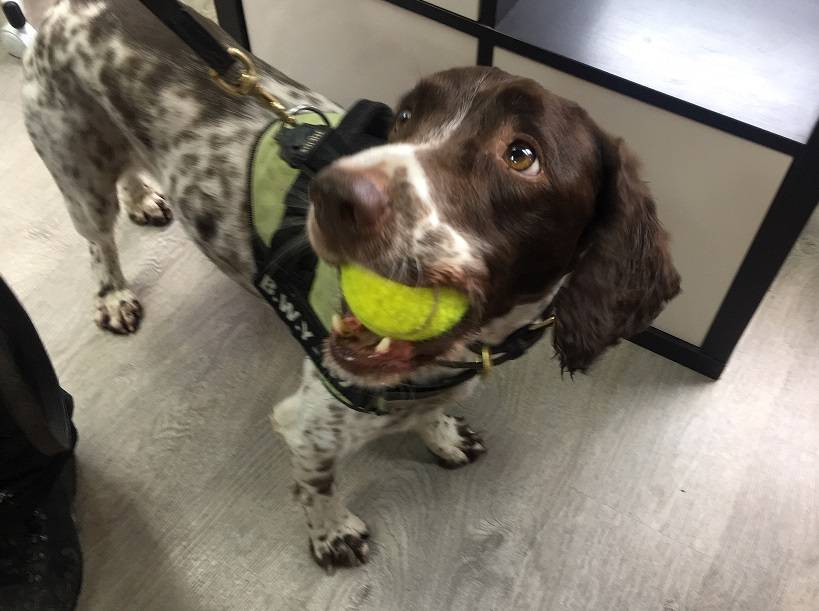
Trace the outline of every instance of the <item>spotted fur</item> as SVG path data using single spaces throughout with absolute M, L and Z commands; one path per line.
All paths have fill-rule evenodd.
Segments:
M 470 382 L 432 400 L 394 403 L 390 415 L 373 415 L 352 410 L 332 400 L 309 359 L 304 360 L 302 384 L 296 393 L 274 407 L 271 419 L 273 428 L 284 437 L 290 447 L 295 481 L 295 495 L 305 511 L 312 553 L 317 562 L 325 568 L 356 565 L 367 561 L 369 550 L 366 540 L 369 536 L 366 525 L 343 505 L 336 494 L 335 473 L 339 460 L 368 442 L 385 434 L 416 430 L 439 461 L 449 467 L 463 466 L 477 459 L 485 450 L 481 439 L 465 425 L 455 422 L 442 411 L 453 402 L 467 398 L 473 391 L 476 382 Z
M 166 201 L 172 202 L 184 227 L 204 253 L 241 284 L 251 289 L 253 270 L 246 202 L 248 158 L 255 138 L 272 118 L 254 103 L 224 95 L 203 74 L 199 61 L 137 4 L 120 0 L 98 1 L 60 0 L 46 17 L 36 44 L 25 58 L 24 96 L 27 126 L 33 143 L 61 190 L 75 228 L 88 242 L 96 282 L 94 317 L 100 328 L 123 335 L 138 330 L 144 310 L 123 276 L 113 231 L 120 203 L 133 223 L 163 227 L 173 218 Z M 336 494 L 335 473 L 339 458 L 377 436 L 391 431 L 434 428 L 443 406 L 440 401 L 415 411 L 410 405 L 385 418 L 359 414 L 337 404 L 318 380 L 313 366 L 306 360 L 302 389 L 275 408 L 272 422 L 291 448 L 297 499 L 305 510 L 313 555 L 321 566 L 351 565 L 368 560 L 367 525 L 342 506 Z M 266 86 L 288 104 L 310 103 L 332 112 L 339 108 L 260 62 Z M 433 447 L 446 460 L 457 457 L 459 439 L 451 435 Z
M 469 338 L 495 344 L 536 317 L 550 301 L 569 304 L 584 316 L 567 315 L 554 340 L 568 369 L 584 368 L 611 342 L 647 324 L 677 289 L 677 279 L 665 249 L 665 238 L 630 157 L 616 147 L 597 145 L 601 132 L 572 105 L 501 72 L 482 68 L 448 72 L 422 81 L 400 104 L 416 111 L 411 127 L 396 126 L 389 144 L 333 164 L 315 179 L 309 231 L 312 245 L 326 260 L 361 260 L 399 279 L 459 285 L 470 293 L 474 308 L 458 334 L 433 349 L 454 359 L 471 358 L 464 345 Z M 247 201 L 249 157 L 257 135 L 271 122 L 271 114 L 249 99 L 231 97 L 214 86 L 199 60 L 140 4 L 133 0 L 58 0 L 44 21 L 36 42 L 24 58 L 26 123 L 31 139 L 62 193 L 75 228 L 87 240 L 96 283 L 94 317 L 99 327 L 122 335 L 139 329 L 144 310 L 122 274 L 113 231 L 120 205 L 137 225 L 164 226 L 175 216 L 206 256 L 244 287 L 252 290 L 254 271 Z M 446 405 L 469 396 L 478 382 L 474 380 L 429 400 L 395 403 L 387 416 L 366 415 L 340 405 L 326 389 L 309 360 L 305 360 L 301 388 L 274 408 L 270 422 L 291 449 L 295 496 L 305 512 L 312 556 L 327 571 L 368 561 L 368 526 L 344 506 L 337 493 L 336 472 L 342 457 L 385 433 L 415 430 L 443 467 L 459 467 L 474 461 L 486 450 L 481 439 L 466 423 L 443 413 Z M 528 114 L 530 126 L 547 117 L 564 130 L 560 149 L 553 131 L 551 145 L 563 154 L 551 159 L 549 189 L 521 187 L 497 166 L 497 155 L 481 150 L 474 138 L 506 124 L 503 112 L 520 113 L 521 99 L 537 107 Z M 374 239 L 366 239 L 332 217 L 342 185 L 333 176 L 372 171 L 374 179 L 389 185 L 394 223 Z M 333 113 L 340 108 L 257 59 L 263 85 L 288 106 L 307 103 Z M 417 381 L 431 380 L 446 373 L 430 361 L 405 377 Z M 601 261 L 615 265 L 622 295 L 609 285 Z M 624 249 L 624 235 L 639 227 L 640 249 Z M 373 384 L 331 362 L 348 382 Z M 235 44 L 213 23 L 201 21 L 224 44 Z M 605 215 L 596 214 L 597 200 L 605 202 Z M 544 202 L 564 207 L 544 213 Z M 507 205 L 505 218 L 498 216 L 497 204 Z M 625 302 L 632 310 L 617 310 Z

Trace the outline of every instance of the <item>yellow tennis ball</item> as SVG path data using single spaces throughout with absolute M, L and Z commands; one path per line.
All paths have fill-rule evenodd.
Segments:
M 419 341 L 432 338 L 445 333 L 462 319 L 469 307 L 468 295 L 454 289 L 445 287 L 413 287 L 390 280 L 358 265 L 349 264 L 341 266 L 340 277 L 341 290 L 352 313 L 367 328 L 380 336 L 409 341 Z

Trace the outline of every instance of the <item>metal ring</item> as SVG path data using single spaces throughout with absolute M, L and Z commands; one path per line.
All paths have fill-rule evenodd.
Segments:
M 554 324 L 556 320 L 556 315 L 552 315 L 543 320 L 533 322 L 529 326 L 529 330 L 536 330 L 542 328 L 548 327 Z
M 491 371 L 493 367 L 491 348 L 487 345 L 483 345 L 481 350 L 482 370 L 482 375 L 487 376 Z
M 318 115 L 323 121 L 327 127 L 332 127 L 329 119 L 323 111 L 314 106 L 308 105 L 298 105 L 291 108 L 286 111 L 290 116 L 294 116 L 310 112 Z

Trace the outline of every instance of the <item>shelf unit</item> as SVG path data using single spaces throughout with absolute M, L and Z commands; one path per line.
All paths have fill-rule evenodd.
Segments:
M 454 65 L 473 63 L 496 66 L 540 81 L 551 91 L 580 102 L 607 131 L 623 136 L 643 160 L 663 220 L 674 237 L 673 254 L 683 276 L 683 292 L 656 321 L 655 327 L 631 339 L 636 343 L 715 379 L 722 373 L 740 337 L 819 200 L 819 64 L 813 61 L 819 54 L 819 6 L 806 0 L 784 0 L 774 5 L 728 0 L 659 3 L 646 0 L 579 0 L 570 3 L 546 0 L 345 0 L 344 4 L 315 0 L 215 0 L 220 23 L 240 42 L 285 72 L 346 104 L 361 96 L 393 102 L 423 74 Z

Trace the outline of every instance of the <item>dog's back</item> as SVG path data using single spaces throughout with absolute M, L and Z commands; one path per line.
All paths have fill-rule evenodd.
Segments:
M 24 59 L 24 99 L 26 122 L 32 141 L 63 194 L 75 227 L 89 242 L 97 284 L 96 323 L 116 333 L 132 333 L 138 326 L 142 310 L 121 273 L 113 233 L 120 202 L 136 224 L 161 226 L 171 222 L 170 201 L 186 229 L 206 255 L 233 278 L 250 288 L 253 270 L 246 190 L 249 158 L 256 136 L 274 117 L 250 98 L 233 97 L 221 91 L 208 76 L 207 66 L 140 3 L 129 0 L 84 1 L 60 0 L 47 15 L 37 40 Z M 294 105 L 305 101 L 333 110 L 330 103 L 259 61 L 265 85 L 286 103 Z M 232 44 L 229 37 L 210 21 L 199 19 L 225 46 Z

